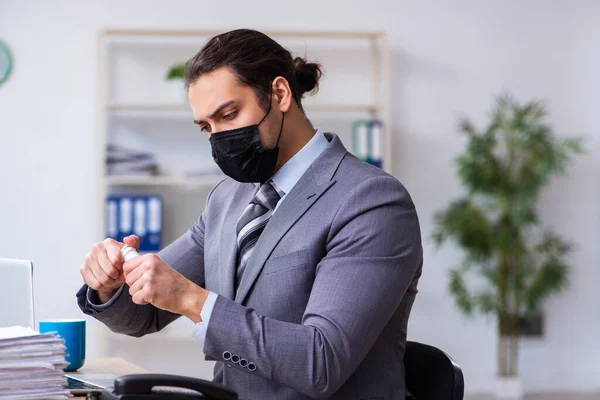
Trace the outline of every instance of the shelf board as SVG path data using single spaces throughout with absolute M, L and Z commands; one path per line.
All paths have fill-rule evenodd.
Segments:
M 190 111 L 190 106 L 185 103 L 119 103 L 114 102 L 108 103 L 105 106 L 107 110 L 122 110 L 145 111 L 168 110 L 183 110 Z
M 123 39 L 139 38 L 174 37 L 211 37 L 226 32 L 228 29 L 210 30 L 212 29 L 200 30 L 177 30 L 143 29 L 106 29 L 100 33 L 107 37 L 120 37 Z M 382 31 L 344 31 L 322 30 L 318 31 L 290 30 L 262 30 L 264 34 L 274 37 L 303 38 L 328 39 L 367 39 L 371 40 L 385 37 L 386 33 Z
M 225 175 L 213 174 L 213 175 L 186 177 L 188 176 L 106 176 L 106 182 L 108 185 L 129 186 L 213 186 L 225 178 Z
M 179 115 L 191 118 L 191 110 L 189 104 L 183 103 L 118 103 L 106 103 L 105 109 L 117 115 L 130 116 L 134 115 L 145 116 L 160 116 Z M 312 112 L 364 112 L 375 113 L 381 111 L 381 106 L 372 104 L 304 104 L 305 111 Z

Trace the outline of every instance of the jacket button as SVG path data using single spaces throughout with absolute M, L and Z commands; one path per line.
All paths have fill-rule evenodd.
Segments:
M 252 362 L 249 362 L 247 366 L 247 368 L 251 371 L 255 371 L 257 368 L 256 364 Z
M 248 363 L 248 361 L 247 360 L 242 358 L 241 360 L 240 358 L 239 365 L 242 367 L 247 367 Z
M 240 360 L 240 356 L 236 354 L 235 354 L 231 356 L 231 361 L 234 363 L 238 363 Z
M 222 356 L 224 360 L 229 361 L 232 357 L 231 353 L 228 351 L 224 351 L 222 355 Z

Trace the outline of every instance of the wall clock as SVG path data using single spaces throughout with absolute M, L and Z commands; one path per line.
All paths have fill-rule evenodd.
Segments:
M 8 47 L 4 42 L 0 40 L 0 85 L 7 80 L 11 72 L 12 68 L 13 61 L 12 56 Z

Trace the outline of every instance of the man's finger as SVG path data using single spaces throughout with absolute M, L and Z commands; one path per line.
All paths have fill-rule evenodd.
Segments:
M 124 262 L 123 256 L 122 256 L 120 244 L 116 242 L 112 245 L 106 245 L 106 254 L 111 264 L 116 267 L 119 273 L 121 272 L 122 266 Z
M 102 267 L 94 260 L 94 263 L 90 265 L 90 269 L 95 278 L 100 284 L 101 286 L 106 287 L 113 285 L 116 281 L 113 279 L 105 273 Z
M 118 279 L 120 272 L 111 262 L 109 258 L 105 252 L 99 252 L 97 256 L 98 260 L 98 263 L 102 269 L 108 276 L 114 280 Z
M 146 269 L 143 265 L 140 265 L 140 266 L 134 269 L 126 275 L 125 276 L 125 281 L 130 287 L 134 285 L 143 275 Z
M 90 269 L 87 269 L 85 273 L 84 274 L 84 280 L 88 286 L 89 287 L 94 290 L 98 290 L 102 288 L 102 286 Z
M 145 280 L 143 277 L 140 279 L 138 279 L 130 285 L 129 292 L 129 294 L 133 297 L 137 292 L 141 291 L 144 287 Z
M 128 245 L 129 247 L 133 247 L 137 251 L 139 251 L 140 240 L 138 236 L 134 235 L 129 235 L 131 236 L 128 236 L 123 239 L 124 243 Z
M 144 289 L 137 291 L 132 297 L 132 301 L 136 304 L 142 305 L 149 304 L 151 299 L 149 298 L 148 297 L 145 289 Z
M 144 257 L 134 257 L 128 261 L 123 264 L 123 272 L 126 278 L 133 270 L 134 270 L 144 263 Z

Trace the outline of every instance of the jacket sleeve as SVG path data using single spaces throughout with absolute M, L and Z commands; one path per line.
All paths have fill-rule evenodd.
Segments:
M 327 398 L 337 391 L 356 369 L 372 347 L 404 297 L 422 262 L 421 236 L 416 211 L 408 193 L 398 181 L 391 177 L 376 177 L 362 182 L 345 198 L 336 213 L 327 242 L 326 255 L 317 265 L 315 279 L 301 325 L 261 316 L 254 310 L 221 296 L 217 298 L 208 327 L 204 348 L 204 353 L 218 360 L 223 360 L 223 354 L 236 354 L 254 364 L 252 369 L 233 363 L 228 364 L 247 373 L 256 374 L 314 398 Z
M 129 288 L 126 284 L 103 306 L 94 306 L 88 298 L 88 290 L 90 291 L 89 298 L 95 298 L 95 292 L 84 284 L 77 293 L 77 301 L 80 308 L 85 314 L 92 316 L 106 325 L 114 332 L 139 337 L 159 331 L 179 317 L 180 315 L 159 309 L 151 304 L 139 305 L 133 303 Z M 164 261 L 187 278 L 200 286 L 205 287 L 204 264 L 204 254 L 205 212 L 191 228 L 175 241 L 158 253 L 159 258 Z M 207 201 L 207 208 L 211 195 L 218 186 L 217 184 L 209 193 Z

